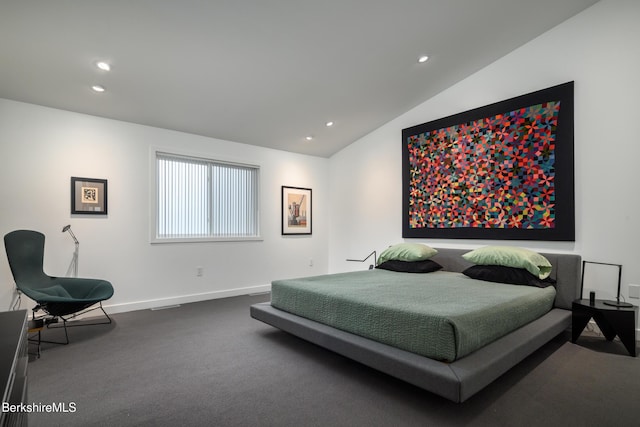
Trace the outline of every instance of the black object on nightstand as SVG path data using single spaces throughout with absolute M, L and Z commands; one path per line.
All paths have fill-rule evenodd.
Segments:
M 636 329 L 639 308 L 637 306 L 625 307 L 618 307 L 606 304 L 601 300 L 596 300 L 592 305 L 588 299 L 579 299 L 572 302 L 572 341 L 574 344 L 592 317 L 608 341 L 612 341 L 617 335 L 631 356 L 636 357 Z

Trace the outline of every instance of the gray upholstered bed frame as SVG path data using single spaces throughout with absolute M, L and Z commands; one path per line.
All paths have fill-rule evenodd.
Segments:
M 542 253 L 553 265 L 551 277 L 557 280 L 557 294 L 554 307 L 549 313 L 465 357 L 450 363 L 444 363 L 374 341 L 273 308 L 268 302 L 252 305 L 250 311 L 252 317 L 306 340 L 456 402 L 464 401 L 479 391 L 571 325 L 571 303 L 579 295 L 581 259 L 579 255 Z M 439 253 L 433 259 L 444 266 L 444 270 L 460 272 L 471 265 L 460 256 L 468 250 L 458 249 L 438 249 Z

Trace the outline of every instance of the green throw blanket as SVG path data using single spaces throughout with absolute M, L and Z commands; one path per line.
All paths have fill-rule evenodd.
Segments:
M 462 274 L 442 271 L 424 274 L 399 273 L 383 270 L 364 271 L 276 281 L 272 283 L 272 306 L 285 311 L 352 333 L 437 360 L 453 361 L 470 353 L 543 315 L 552 308 L 555 297 L 554 287 L 541 288 L 494 283 L 471 279 Z

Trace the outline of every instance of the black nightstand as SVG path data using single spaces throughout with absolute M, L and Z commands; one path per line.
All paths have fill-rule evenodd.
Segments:
M 607 305 L 601 300 L 596 300 L 592 306 L 588 299 L 579 299 L 572 302 L 572 341 L 574 344 L 591 318 L 592 317 L 608 341 L 612 341 L 617 334 L 631 356 L 636 357 L 636 328 L 639 310 L 638 306 L 626 307 L 618 307 Z

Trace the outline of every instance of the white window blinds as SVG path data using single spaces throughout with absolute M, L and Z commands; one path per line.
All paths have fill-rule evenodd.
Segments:
M 258 186 L 259 168 L 254 166 L 235 164 L 206 159 L 188 157 L 156 152 L 156 239 L 223 239 L 228 240 L 259 237 L 259 225 Z

